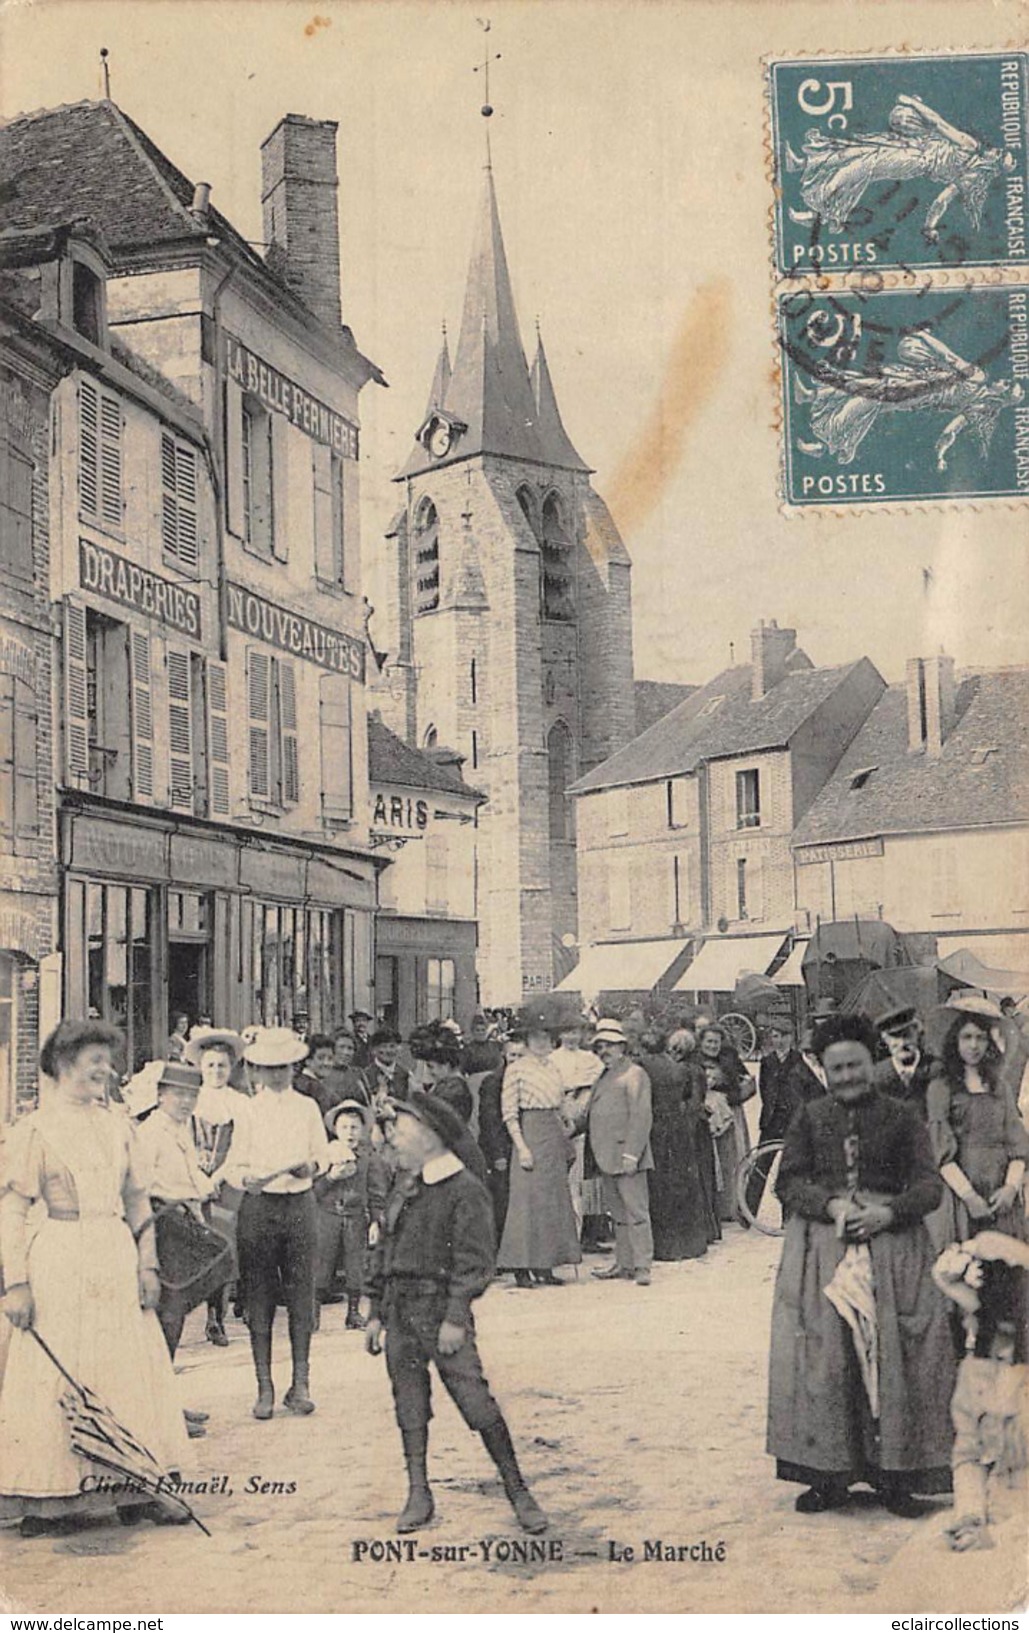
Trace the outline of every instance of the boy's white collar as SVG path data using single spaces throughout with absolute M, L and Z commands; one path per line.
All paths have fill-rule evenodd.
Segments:
M 445 1151 L 428 1159 L 422 1170 L 421 1177 L 424 1184 L 429 1185 L 437 1184 L 462 1170 L 464 1165 L 452 1151 Z

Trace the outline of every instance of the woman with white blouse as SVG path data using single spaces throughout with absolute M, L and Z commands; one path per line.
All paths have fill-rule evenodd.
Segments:
M 555 1266 L 580 1263 L 581 1253 L 568 1182 L 568 1170 L 574 1151 L 562 1114 L 565 1084 L 549 1058 L 555 1041 L 543 1015 L 525 1011 L 520 1020 L 526 1031 L 527 1053 L 506 1067 L 501 1094 L 501 1114 L 512 1141 L 509 1202 L 498 1257 L 499 1268 L 513 1270 L 517 1286 L 556 1285 Z

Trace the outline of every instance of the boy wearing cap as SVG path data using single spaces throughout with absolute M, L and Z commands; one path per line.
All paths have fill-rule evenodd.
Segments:
M 275 1398 L 271 1367 L 273 1322 L 278 1301 L 286 1304 L 293 1367 L 292 1382 L 283 1402 L 288 1412 L 304 1416 L 316 1410 L 309 1392 L 309 1351 L 315 1311 L 315 1209 L 312 1180 L 328 1166 L 328 1141 L 317 1104 L 293 1088 L 293 1068 L 307 1056 L 307 1045 L 288 1028 L 256 1028 L 244 1054 L 257 1090 L 235 1135 L 225 1170 L 226 1180 L 245 1192 L 236 1224 L 239 1271 L 259 1392 L 252 1414 L 261 1421 L 272 1418 Z
M 366 1288 L 370 1310 L 365 1346 L 372 1355 L 380 1353 L 385 1331 L 387 1363 L 408 1472 L 409 1494 L 396 1528 L 402 1534 L 420 1529 L 433 1519 L 434 1504 L 427 1477 L 428 1426 L 431 1416 L 430 1360 L 469 1427 L 478 1433 L 498 1470 L 520 1525 L 532 1534 L 544 1531 L 548 1522 L 524 1483 L 504 1417 L 490 1391 L 477 1350 L 471 1304 L 488 1287 L 495 1270 L 492 1206 L 486 1189 L 464 1164 L 473 1142 L 451 1106 L 415 1090 L 406 1102 L 398 1104 L 390 1136 L 403 1175 L 389 1200 L 383 1236 L 371 1253 Z
M 317 1242 L 316 1289 L 319 1302 L 329 1301 L 341 1258 L 347 1294 L 346 1327 L 352 1329 L 365 1326 L 359 1311 L 366 1255 L 373 1226 L 380 1231 L 389 1189 L 389 1171 L 381 1156 L 371 1150 L 366 1119 L 368 1109 L 357 1101 L 347 1100 L 330 1110 L 324 1121 L 330 1135 L 328 1172 L 317 1180 L 314 1187 L 317 1210 Z

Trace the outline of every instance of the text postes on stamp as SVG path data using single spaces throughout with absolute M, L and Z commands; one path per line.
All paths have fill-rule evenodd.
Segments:
M 785 499 L 798 506 L 1029 496 L 1029 285 L 940 290 L 891 290 L 868 295 L 801 289 L 779 300 L 778 327 L 783 359 Z
M 1029 57 L 1023 52 L 781 61 L 771 64 L 770 85 L 776 192 L 776 262 L 781 272 L 844 272 L 861 267 L 898 268 L 1017 265 L 1027 261 Z

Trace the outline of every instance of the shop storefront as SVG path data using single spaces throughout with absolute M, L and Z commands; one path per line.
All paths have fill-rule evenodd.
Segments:
M 414 1026 L 432 1020 L 457 1019 L 465 1027 L 477 1005 L 476 976 L 476 927 L 474 923 L 399 917 L 381 914 L 376 923 L 375 996 L 378 1016 L 406 1036 Z
M 371 1008 L 373 868 L 365 859 L 206 827 L 84 809 L 63 812 L 65 1013 L 72 1016 L 99 1015 L 126 1031 L 128 1068 L 163 1055 L 175 1014 L 239 1027 L 255 1022 L 314 1030 L 331 1029 L 356 1007 Z

